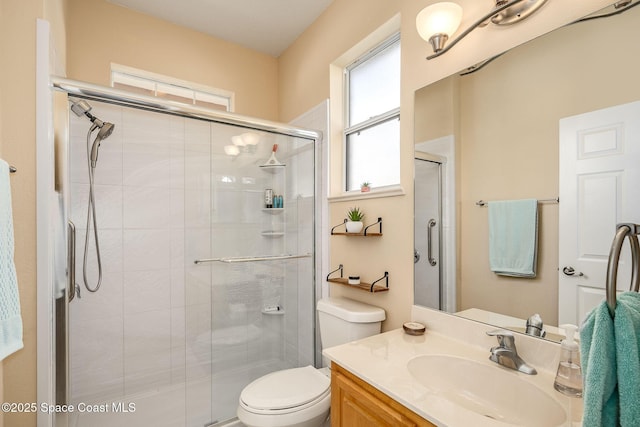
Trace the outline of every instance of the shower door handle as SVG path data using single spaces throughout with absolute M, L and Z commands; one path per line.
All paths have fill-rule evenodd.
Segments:
M 76 290 L 75 278 L 76 264 L 75 266 L 76 252 L 76 230 L 75 226 L 73 222 L 69 220 L 68 223 L 68 245 L 67 264 L 68 272 L 67 270 L 68 282 L 68 301 L 70 302 L 74 299 Z
M 430 219 L 428 223 L 427 234 L 428 254 L 428 258 L 429 264 L 434 267 L 437 263 L 437 262 L 433 256 L 432 253 L 432 230 L 437 224 L 435 220 L 436 219 Z

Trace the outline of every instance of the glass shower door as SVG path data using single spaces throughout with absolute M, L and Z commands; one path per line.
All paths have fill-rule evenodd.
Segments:
M 249 382 L 272 371 L 314 363 L 313 322 L 314 266 L 314 148 L 313 141 L 222 124 L 202 123 L 185 140 L 185 277 L 186 403 L 187 425 L 208 425 L 234 418 L 240 393 Z M 265 166 L 275 146 L 276 161 Z

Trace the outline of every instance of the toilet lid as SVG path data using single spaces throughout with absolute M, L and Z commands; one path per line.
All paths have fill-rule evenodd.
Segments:
M 312 366 L 308 366 L 301 368 L 296 368 L 279 371 L 268 374 L 250 383 L 242 392 L 240 398 L 248 407 L 259 409 L 269 409 L 273 410 L 289 408 L 300 406 L 314 400 L 327 391 L 330 385 L 330 379 Z

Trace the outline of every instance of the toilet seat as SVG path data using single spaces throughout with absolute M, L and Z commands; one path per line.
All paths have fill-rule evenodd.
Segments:
M 250 384 L 242 391 L 239 404 L 249 412 L 256 414 L 272 415 L 285 414 L 300 411 L 317 404 L 330 394 L 330 379 L 321 372 L 312 366 L 301 367 L 274 372 L 257 379 Z

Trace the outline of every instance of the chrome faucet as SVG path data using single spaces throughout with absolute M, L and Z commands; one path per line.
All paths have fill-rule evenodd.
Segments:
M 490 351 L 491 353 L 489 359 L 499 364 L 508 368 L 513 369 L 526 374 L 533 375 L 537 374 L 536 369 L 527 364 L 518 354 L 515 343 L 515 339 L 513 333 L 509 331 L 501 329 L 487 332 L 487 335 L 496 337 L 498 341 L 498 346 L 492 347 Z
M 532 336 L 542 337 L 546 337 L 546 332 L 544 329 L 544 325 L 541 317 L 537 312 L 535 314 L 528 318 L 526 322 L 526 326 L 525 333 Z

